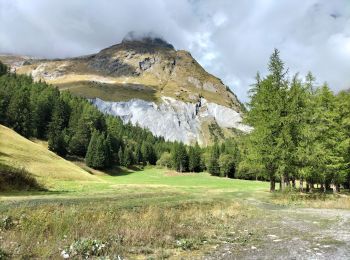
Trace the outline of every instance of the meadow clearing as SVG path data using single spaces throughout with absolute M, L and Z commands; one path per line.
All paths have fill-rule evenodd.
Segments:
M 10 129 L 0 126 L 0 164 L 11 165 L 19 168 L 25 166 L 45 189 L 41 191 L 16 191 L 8 190 L 0 193 L 0 259 L 61 259 L 65 258 L 74 259 L 94 258 L 107 259 L 224 259 L 270 259 L 274 257 L 304 259 L 314 258 L 318 259 L 327 258 L 340 259 L 349 258 L 350 234 L 349 198 L 347 194 L 301 194 L 297 192 L 270 194 L 269 183 L 263 182 L 214 177 L 206 173 L 178 173 L 172 170 L 149 167 L 134 169 L 116 168 L 103 172 L 86 167 L 82 161 L 67 161 L 48 151 L 45 142 L 33 142 L 20 136 Z
M 216 259 L 221 258 L 268 259 L 275 255 L 302 258 L 336 256 L 340 259 L 349 256 L 349 230 L 344 224 L 349 223 L 350 215 L 348 210 L 311 208 L 305 203 L 313 199 L 292 200 L 285 204 L 285 199 L 268 193 L 268 183 L 262 182 L 237 180 L 213 177 L 206 173 L 194 174 L 181 174 L 165 169 L 147 168 L 138 171 L 114 170 L 108 174 L 95 171 L 96 180 L 83 181 L 79 180 L 59 180 L 49 191 L 35 192 L 10 192 L 1 194 L 0 212 L 1 218 L 1 249 L 4 255 L 16 258 L 83 258 L 100 257 L 136 259 L 163 259 L 167 258 L 180 259 Z M 328 197 L 325 201 L 342 199 Z M 292 249 L 288 247 L 291 243 L 296 246 Z M 323 205 L 318 198 L 319 207 Z

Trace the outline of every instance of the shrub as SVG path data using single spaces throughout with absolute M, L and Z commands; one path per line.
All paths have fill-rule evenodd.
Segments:
M 168 152 L 164 152 L 161 156 L 159 160 L 158 160 L 156 164 L 157 164 L 157 166 L 165 167 L 167 168 L 171 168 L 172 164 L 172 158 L 170 153 Z

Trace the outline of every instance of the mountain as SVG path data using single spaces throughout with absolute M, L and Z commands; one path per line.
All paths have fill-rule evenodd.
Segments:
M 35 80 L 43 80 L 56 86 L 62 90 L 68 90 L 74 94 L 88 98 L 102 111 L 119 116 L 126 122 L 130 122 L 148 128 L 157 136 L 163 136 L 169 140 L 176 140 L 188 143 L 198 142 L 204 145 L 210 144 L 215 138 L 221 138 L 234 135 L 238 132 L 248 132 L 250 128 L 242 123 L 243 106 L 229 88 L 223 84 L 221 80 L 206 72 L 188 51 L 177 50 L 170 44 L 159 38 L 144 37 L 139 39 L 125 38 L 121 43 L 102 50 L 98 53 L 80 57 L 64 59 L 38 59 L 21 56 L 1 55 L 0 59 L 18 73 L 32 75 Z

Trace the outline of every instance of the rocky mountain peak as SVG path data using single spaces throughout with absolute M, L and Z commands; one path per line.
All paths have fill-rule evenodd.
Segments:
M 130 32 L 122 39 L 122 44 L 127 45 L 138 45 L 142 44 L 144 45 L 148 45 L 151 47 L 158 47 L 169 48 L 174 50 L 174 46 L 173 45 L 169 43 L 161 37 L 151 33 L 140 35 L 134 32 Z
M 19 74 L 29 74 L 36 80 L 43 80 L 58 87 L 62 91 L 67 90 L 76 95 L 92 99 L 100 98 L 96 104 L 101 110 L 122 117 L 125 121 L 139 124 L 152 130 L 154 134 L 164 136 L 169 140 L 177 140 L 189 143 L 196 141 L 203 144 L 209 144 L 215 134 L 217 138 L 233 134 L 237 131 L 247 131 L 246 127 L 242 125 L 242 112 L 244 108 L 235 95 L 221 80 L 207 72 L 192 56 L 189 52 L 182 50 L 175 50 L 173 46 L 160 37 L 152 35 L 145 35 L 139 37 L 130 32 L 121 43 L 106 48 L 95 54 L 79 57 L 57 60 L 44 60 L 5 56 L 0 56 L 0 60 L 8 64 Z M 203 106 L 198 106 L 199 100 L 204 101 L 209 105 Z M 168 127 L 173 127 L 173 131 L 167 132 Z M 157 130 L 161 125 L 163 130 Z

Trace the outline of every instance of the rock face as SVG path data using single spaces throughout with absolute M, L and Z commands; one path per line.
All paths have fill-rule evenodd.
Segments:
M 158 104 L 137 99 L 133 99 L 126 102 L 107 102 L 97 98 L 90 101 L 102 112 L 121 117 L 124 122 L 130 122 L 134 125 L 138 124 L 139 126 L 147 128 L 156 136 L 163 136 L 166 140 L 173 141 L 180 141 L 189 144 L 197 142 L 202 145 L 206 144 L 205 134 L 202 128 L 202 124 L 207 121 L 215 121 L 219 127 L 237 129 L 245 133 L 249 132 L 251 129 L 249 126 L 242 124 L 242 118 L 240 114 L 232 109 L 214 103 L 210 103 L 202 97 L 197 103 L 182 102 L 170 97 L 162 97 L 162 102 Z

